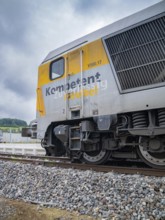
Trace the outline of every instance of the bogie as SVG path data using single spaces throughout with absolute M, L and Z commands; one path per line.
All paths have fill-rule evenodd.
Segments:
M 109 160 L 116 158 L 126 159 L 130 158 L 135 160 L 139 157 L 147 164 L 153 167 L 164 169 L 165 161 L 165 157 L 164 153 L 165 147 L 165 135 L 156 135 L 154 134 L 165 132 L 165 126 L 159 125 L 160 118 L 156 116 L 160 109 L 152 111 L 126 113 L 128 114 L 122 114 L 115 116 L 115 120 L 111 120 L 105 123 L 102 116 L 102 126 L 99 118 L 98 120 L 90 118 L 90 119 L 77 122 L 73 121 L 68 124 L 53 125 L 49 127 L 45 141 L 46 150 L 48 155 L 58 156 L 67 155 L 72 159 L 78 159 L 84 162 L 92 164 L 101 164 L 105 163 Z M 161 117 L 161 122 L 165 120 Z M 46 138 L 48 143 L 46 146 Z M 110 116 L 105 118 L 111 118 Z M 52 139 L 48 139 L 49 136 Z

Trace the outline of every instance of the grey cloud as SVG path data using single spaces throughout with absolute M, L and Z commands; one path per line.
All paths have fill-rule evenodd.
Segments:
M 76 0 L 75 3 L 75 11 L 77 11 L 79 13 L 84 13 L 82 14 L 86 13 L 84 14 L 97 10 L 95 9 L 99 9 L 105 2 L 106 1 L 98 0 L 85 0 L 79 1 L 81 0 Z
M 11 91 L 17 95 L 27 100 L 28 99 L 33 98 L 35 94 L 35 90 L 32 88 L 35 88 L 36 84 L 37 83 L 29 79 L 28 83 L 25 79 L 20 79 L 16 77 L 17 78 L 9 78 L 5 80 L 4 79 L 4 84 L 5 88 Z
M 136 12 L 143 9 L 144 8 L 154 4 L 160 1 L 161 0 L 139 0 L 137 1 L 127 0 L 82 0 L 75 0 L 75 11 L 78 13 L 82 14 L 83 16 L 85 15 L 89 17 L 89 19 L 97 19 L 98 16 L 98 20 L 104 19 L 108 21 L 109 18 L 109 23 L 111 23 L 114 18 L 117 19 L 117 20 Z
M 13 44 L 18 47 L 24 47 L 26 38 L 25 37 L 27 33 L 27 29 L 29 26 L 32 19 L 32 11 L 31 4 L 29 4 L 29 1 L 21 0 L 1 0 L 0 5 L 0 21 L 1 39 L 1 43 Z
M 22 99 L 17 99 L 19 98 L 14 97 L 10 94 L 8 94 L 8 96 L 4 98 L 3 103 L 0 103 L 0 116 L 1 118 L 4 117 L 16 118 L 25 120 L 29 123 L 32 119 L 34 119 L 35 113 L 35 99 L 26 100 Z M 10 96 L 12 97 L 7 97 Z M 33 115 L 33 118 L 32 117 Z

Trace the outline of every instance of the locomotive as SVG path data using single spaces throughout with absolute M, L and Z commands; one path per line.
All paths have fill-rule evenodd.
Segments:
M 147 164 L 152 167 L 160 169 L 165 169 L 165 9 L 165 0 L 150 7 L 118 21 L 50 52 L 39 67 L 38 75 L 37 96 L 37 112 L 36 120 L 31 123 L 31 127 L 23 130 L 23 136 L 30 136 L 41 140 L 41 144 L 45 149 L 46 155 L 53 156 L 58 156 L 67 155 L 72 159 L 78 159 L 84 162 L 92 164 L 102 164 L 111 159 L 142 160 Z

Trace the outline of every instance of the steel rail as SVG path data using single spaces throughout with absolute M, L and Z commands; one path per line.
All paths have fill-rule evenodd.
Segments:
M 110 172 L 124 174 L 136 174 L 140 175 L 151 176 L 164 177 L 165 175 L 165 171 L 151 168 L 142 168 L 128 167 L 110 166 L 100 165 L 82 164 L 76 163 L 71 163 L 68 159 L 68 157 L 66 161 L 66 157 L 63 162 L 61 157 L 55 157 L 54 156 L 54 160 L 47 160 L 41 159 L 37 159 L 37 155 L 36 157 L 32 159 L 26 158 L 27 156 L 23 158 L 15 157 L 12 156 L 14 155 L 6 156 L 2 156 L 2 154 L 1 153 L 0 160 L 13 161 L 13 162 L 30 163 L 36 165 L 40 165 L 47 166 L 63 168 L 69 168 L 83 170 L 90 170 L 98 172 Z M 41 157 L 44 158 L 46 157 Z M 53 157 L 51 158 L 52 159 L 53 159 Z
M 68 161 L 71 159 L 68 157 L 59 157 L 49 156 L 45 156 L 37 155 L 39 156 L 34 155 L 22 154 L 14 154 L 4 153 L 0 153 L 0 159 L 1 157 L 5 157 L 20 158 L 26 158 L 37 159 L 50 160 L 48 161 L 53 160 L 53 161 L 56 160 Z

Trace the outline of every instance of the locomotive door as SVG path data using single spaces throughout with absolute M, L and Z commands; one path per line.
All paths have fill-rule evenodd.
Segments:
M 68 53 L 67 60 L 67 65 L 66 84 L 66 105 L 67 119 L 71 119 L 83 117 L 83 98 L 82 79 L 83 75 L 82 50 L 80 49 L 78 49 L 70 53 Z

